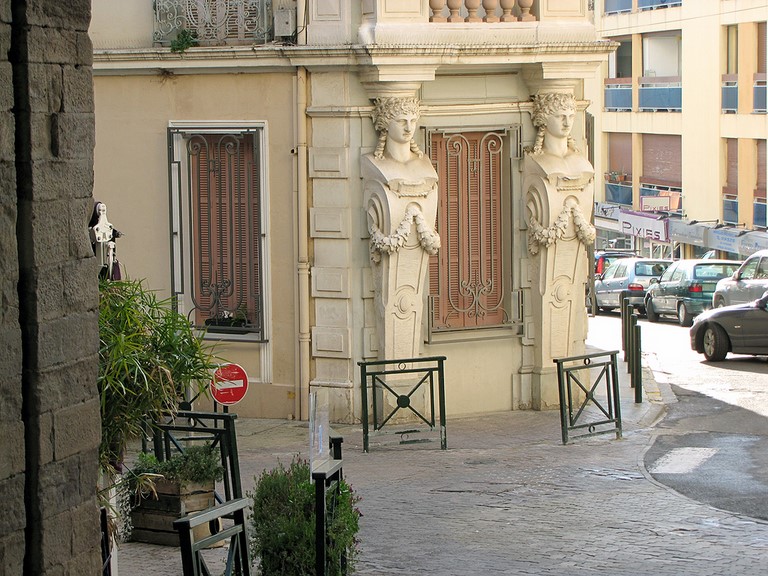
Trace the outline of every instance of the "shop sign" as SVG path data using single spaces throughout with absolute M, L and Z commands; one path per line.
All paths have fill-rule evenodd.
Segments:
M 706 232 L 710 227 L 703 225 L 686 223 L 679 220 L 669 220 L 669 236 L 671 240 L 681 242 L 687 244 L 699 246 L 706 246 Z
M 768 233 L 762 232 L 749 232 L 739 238 L 738 245 L 738 252 L 743 255 L 748 256 L 759 250 L 768 249 Z
M 707 230 L 707 245 L 714 249 L 732 253 L 739 253 L 739 235 L 744 233 L 744 230 L 728 229 L 721 229 L 711 228 Z
M 620 229 L 623 234 L 661 242 L 668 242 L 669 238 L 667 230 L 667 219 L 652 215 L 628 211 L 621 211 L 619 217 Z

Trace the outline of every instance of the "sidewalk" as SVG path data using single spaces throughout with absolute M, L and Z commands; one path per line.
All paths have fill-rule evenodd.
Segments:
M 343 436 L 344 475 L 361 497 L 361 549 L 356 573 L 363 575 L 402 575 L 469 576 L 490 574 L 579 576 L 584 575 L 751 575 L 764 571 L 768 554 L 768 525 L 692 501 L 655 482 L 644 470 L 642 457 L 653 440 L 653 423 L 662 416 L 669 391 L 656 386 L 648 369 L 644 371 L 645 402 L 636 405 L 624 362 L 619 363 L 624 435 L 619 441 L 611 434 L 578 439 L 563 447 L 558 412 L 515 411 L 468 418 L 448 418 L 447 429 L 448 451 L 441 451 L 439 441 L 405 446 L 371 444 L 371 453 L 363 454 L 361 426 L 334 426 Z M 238 437 L 242 479 L 246 491 L 251 489 L 254 477 L 264 469 L 308 451 L 308 425 L 302 422 L 238 419 Z M 176 576 L 181 574 L 179 549 L 127 542 L 119 550 L 120 576 Z

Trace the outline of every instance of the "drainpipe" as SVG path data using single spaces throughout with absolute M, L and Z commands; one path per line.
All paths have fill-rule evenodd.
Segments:
M 306 112 L 307 104 L 307 70 L 300 66 L 297 70 L 297 106 L 296 110 L 297 144 L 297 237 L 298 314 L 299 324 L 298 344 L 299 350 L 299 378 L 294 403 L 294 413 L 303 421 L 310 419 L 308 403 L 310 383 L 310 318 L 309 314 L 310 300 L 310 266 L 309 262 L 308 237 L 307 122 Z

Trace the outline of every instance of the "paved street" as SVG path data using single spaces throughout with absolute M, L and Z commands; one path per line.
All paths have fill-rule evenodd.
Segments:
M 635 405 L 627 383 L 622 384 L 625 436 L 619 441 L 609 434 L 562 445 L 557 413 L 515 412 L 448 421 L 448 451 L 439 451 L 439 443 L 417 444 L 408 447 L 372 444 L 371 453 L 363 454 L 360 427 L 337 426 L 344 437 L 344 474 L 362 498 L 361 548 L 357 573 L 375 575 L 433 574 L 463 576 L 485 574 L 534 575 L 749 575 L 763 572 L 768 565 L 768 524 L 691 500 L 656 482 L 643 468 L 643 455 L 653 442 L 654 428 L 650 426 L 664 410 L 660 399 L 669 392 L 647 383 L 650 401 Z M 260 470 L 307 451 L 308 428 L 304 422 L 244 420 L 238 422 L 242 478 L 249 489 Z M 120 576 L 177 575 L 181 573 L 178 549 L 123 543 L 120 552 Z

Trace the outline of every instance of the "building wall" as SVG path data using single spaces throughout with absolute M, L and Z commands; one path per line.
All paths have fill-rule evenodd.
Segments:
M 0 573 L 8 575 L 47 574 L 70 575 L 95 574 L 101 571 L 99 516 L 96 498 L 100 429 L 98 393 L 96 387 L 98 339 L 97 306 L 97 271 L 86 228 L 92 210 L 93 108 L 91 77 L 91 46 L 87 33 L 91 2 L 84 0 L 62 3 L 53 0 L 5 1 L 0 2 L 0 51 L 9 58 L 0 62 L 0 241 L 0 485 L 3 509 L 0 525 Z
M 94 196 L 107 205 L 110 221 L 125 236 L 118 240 L 117 254 L 124 274 L 135 279 L 143 279 L 162 296 L 169 297 L 171 288 L 171 239 L 169 212 L 167 128 L 171 122 L 180 122 L 236 125 L 240 122 L 266 121 L 267 135 L 267 194 L 268 200 L 266 274 L 269 296 L 265 301 L 269 325 L 268 344 L 216 341 L 216 352 L 223 360 L 240 364 L 248 373 L 250 385 L 247 395 L 237 409 L 241 416 L 288 417 L 293 414 L 297 380 L 295 371 L 296 319 L 294 192 L 294 77 L 289 73 L 235 74 L 179 74 L 154 72 L 140 75 L 97 75 L 94 82 L 95 104 L 97 111 Z

